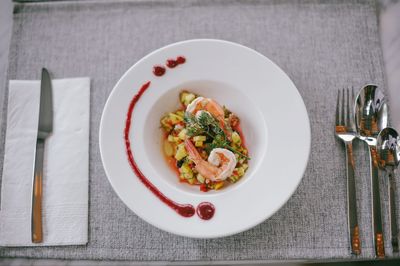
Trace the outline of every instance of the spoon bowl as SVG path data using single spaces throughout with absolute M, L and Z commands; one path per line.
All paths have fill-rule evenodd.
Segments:
M 381 168 L 392 167 L 396 168 L 399 164 L 400 158 L 400 137 L 398 133 L 395 129 L 389 127 L 383 129 L 379 134 L 377 140 L 377 150 L 379 155 Z
M 380 131 L 386 127 L 388 123 L 388 113 L 387 106 L 384 95 L 380 89 L 375 85 L 370 84 L 363 87 L 359 93 L 356 100 L 355 104 L 355 108 L 356 128 L 359 135 L 360 139 L 365 140 L 370 145 L 376 145 L 376 138 Z

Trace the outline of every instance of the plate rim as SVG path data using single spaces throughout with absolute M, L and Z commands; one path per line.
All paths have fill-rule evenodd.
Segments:
M 311 151 L 312 139 L 310 117 L 309 119 L 308 111 L 303 98 L 292 80 L 286 72 L 277 64 L 266 56 L 253 49 L 238 43 L 219 39 L 199 38 L 201 39 L 193 39 L 185 40 L 169 44 L 159 48 L 147 54 L 136 62 L 126 70 L 116 83 L 109 94 L 106 102 L 103 107 L 102 113 L 99 126 L 99 148 L 102 165 L 107 178 L 118 197 L 125 205 L 129 209 L 142 220 L 161 230 L 181 236 L 200 239 L 211 239 L 224 237 L 234 235 L 248 230 L 262 223 L 271 217 L 284 206 L 293 195 L 299 186 L 304 177 L 305 172 L 309 163 Z M 211 236 L 203 236 L 186 234 L 179 231 L 157 225 L 142 216 L 132 209 L 126 200 L 122 197 L 108 171 L 104 159 L 102 144 L 103 135 L 102 131 L 104 127 L 104 115 L 110 104 L 113 95 L 122 82 L 126 77 L 137 65 L 163 50 L 167 49 L 174 46 L 192 42 L 214 42 L 227 44 L 236 46 L 256 54 L 266 60 L 283 73 L 294 88 L 304 108 L 305 119 L 306 119 L 304 127 L 308 136 L 307 140 L 308 146 L 304 145 L 306 149 L 304 158 L 304 162 L 302 165 L 301 174 L 293 188 L 286 196 L 284 200 L 274 208 L 274 211 L 260 219 L 255 220 L 254 222 L 250 223 L 238 230 L 232 231 Z

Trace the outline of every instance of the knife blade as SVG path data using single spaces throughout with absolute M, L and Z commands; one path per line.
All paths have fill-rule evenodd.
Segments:
M 40 103 L 39 112 L 38 131 L 37 135 L 35 160 L 33 181 L 32 196 L 31 228 L 32 243 L 40 243 L 43 241 L 42 220 L 42 196 L 43 170 L 44 150 L 46 138 L 52 133 L 53 127 L 53 117 L 52 94 L 52 87 L 49 73 L 47 69 L 43 67 L 41 78 Z

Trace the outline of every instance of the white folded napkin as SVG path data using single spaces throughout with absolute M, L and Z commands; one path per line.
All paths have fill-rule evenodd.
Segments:
M 38 124 L 40 89 L 40 81 L 25 81 L 11 80 L 9 84 L 9 92 L 6 139 L 1 191 L 0 222 L 0 246 L 34 246 L 65 245 L 79 245 L 86 244 L 88 240 L 88 179 L 90 84 L 90 78 L 57 79 L 52 81 L 53 91 L 53 133 L 46 139 L 44 158 L 43 193 L 42 209 L 43 217 L 43 243 L 34 245 L 31 241 L 31 205 L 34 162 Z

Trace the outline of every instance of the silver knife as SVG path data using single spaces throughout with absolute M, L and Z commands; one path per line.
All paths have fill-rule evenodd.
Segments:
M 42 70 L 41 82 L 40 101 L 39 117 L 37 138 L 36 147 L 35 165 L 34 169 L 33 186 L 32 201 L 31 224 L 32 243 L 40 243 L 43 241 L 42 220 L 42 197 L 43 165 L 45 141 L 53 129 L 53 117 L 52 94 L 52 89 L 50 76 L 48 70 L 44 68 Z

